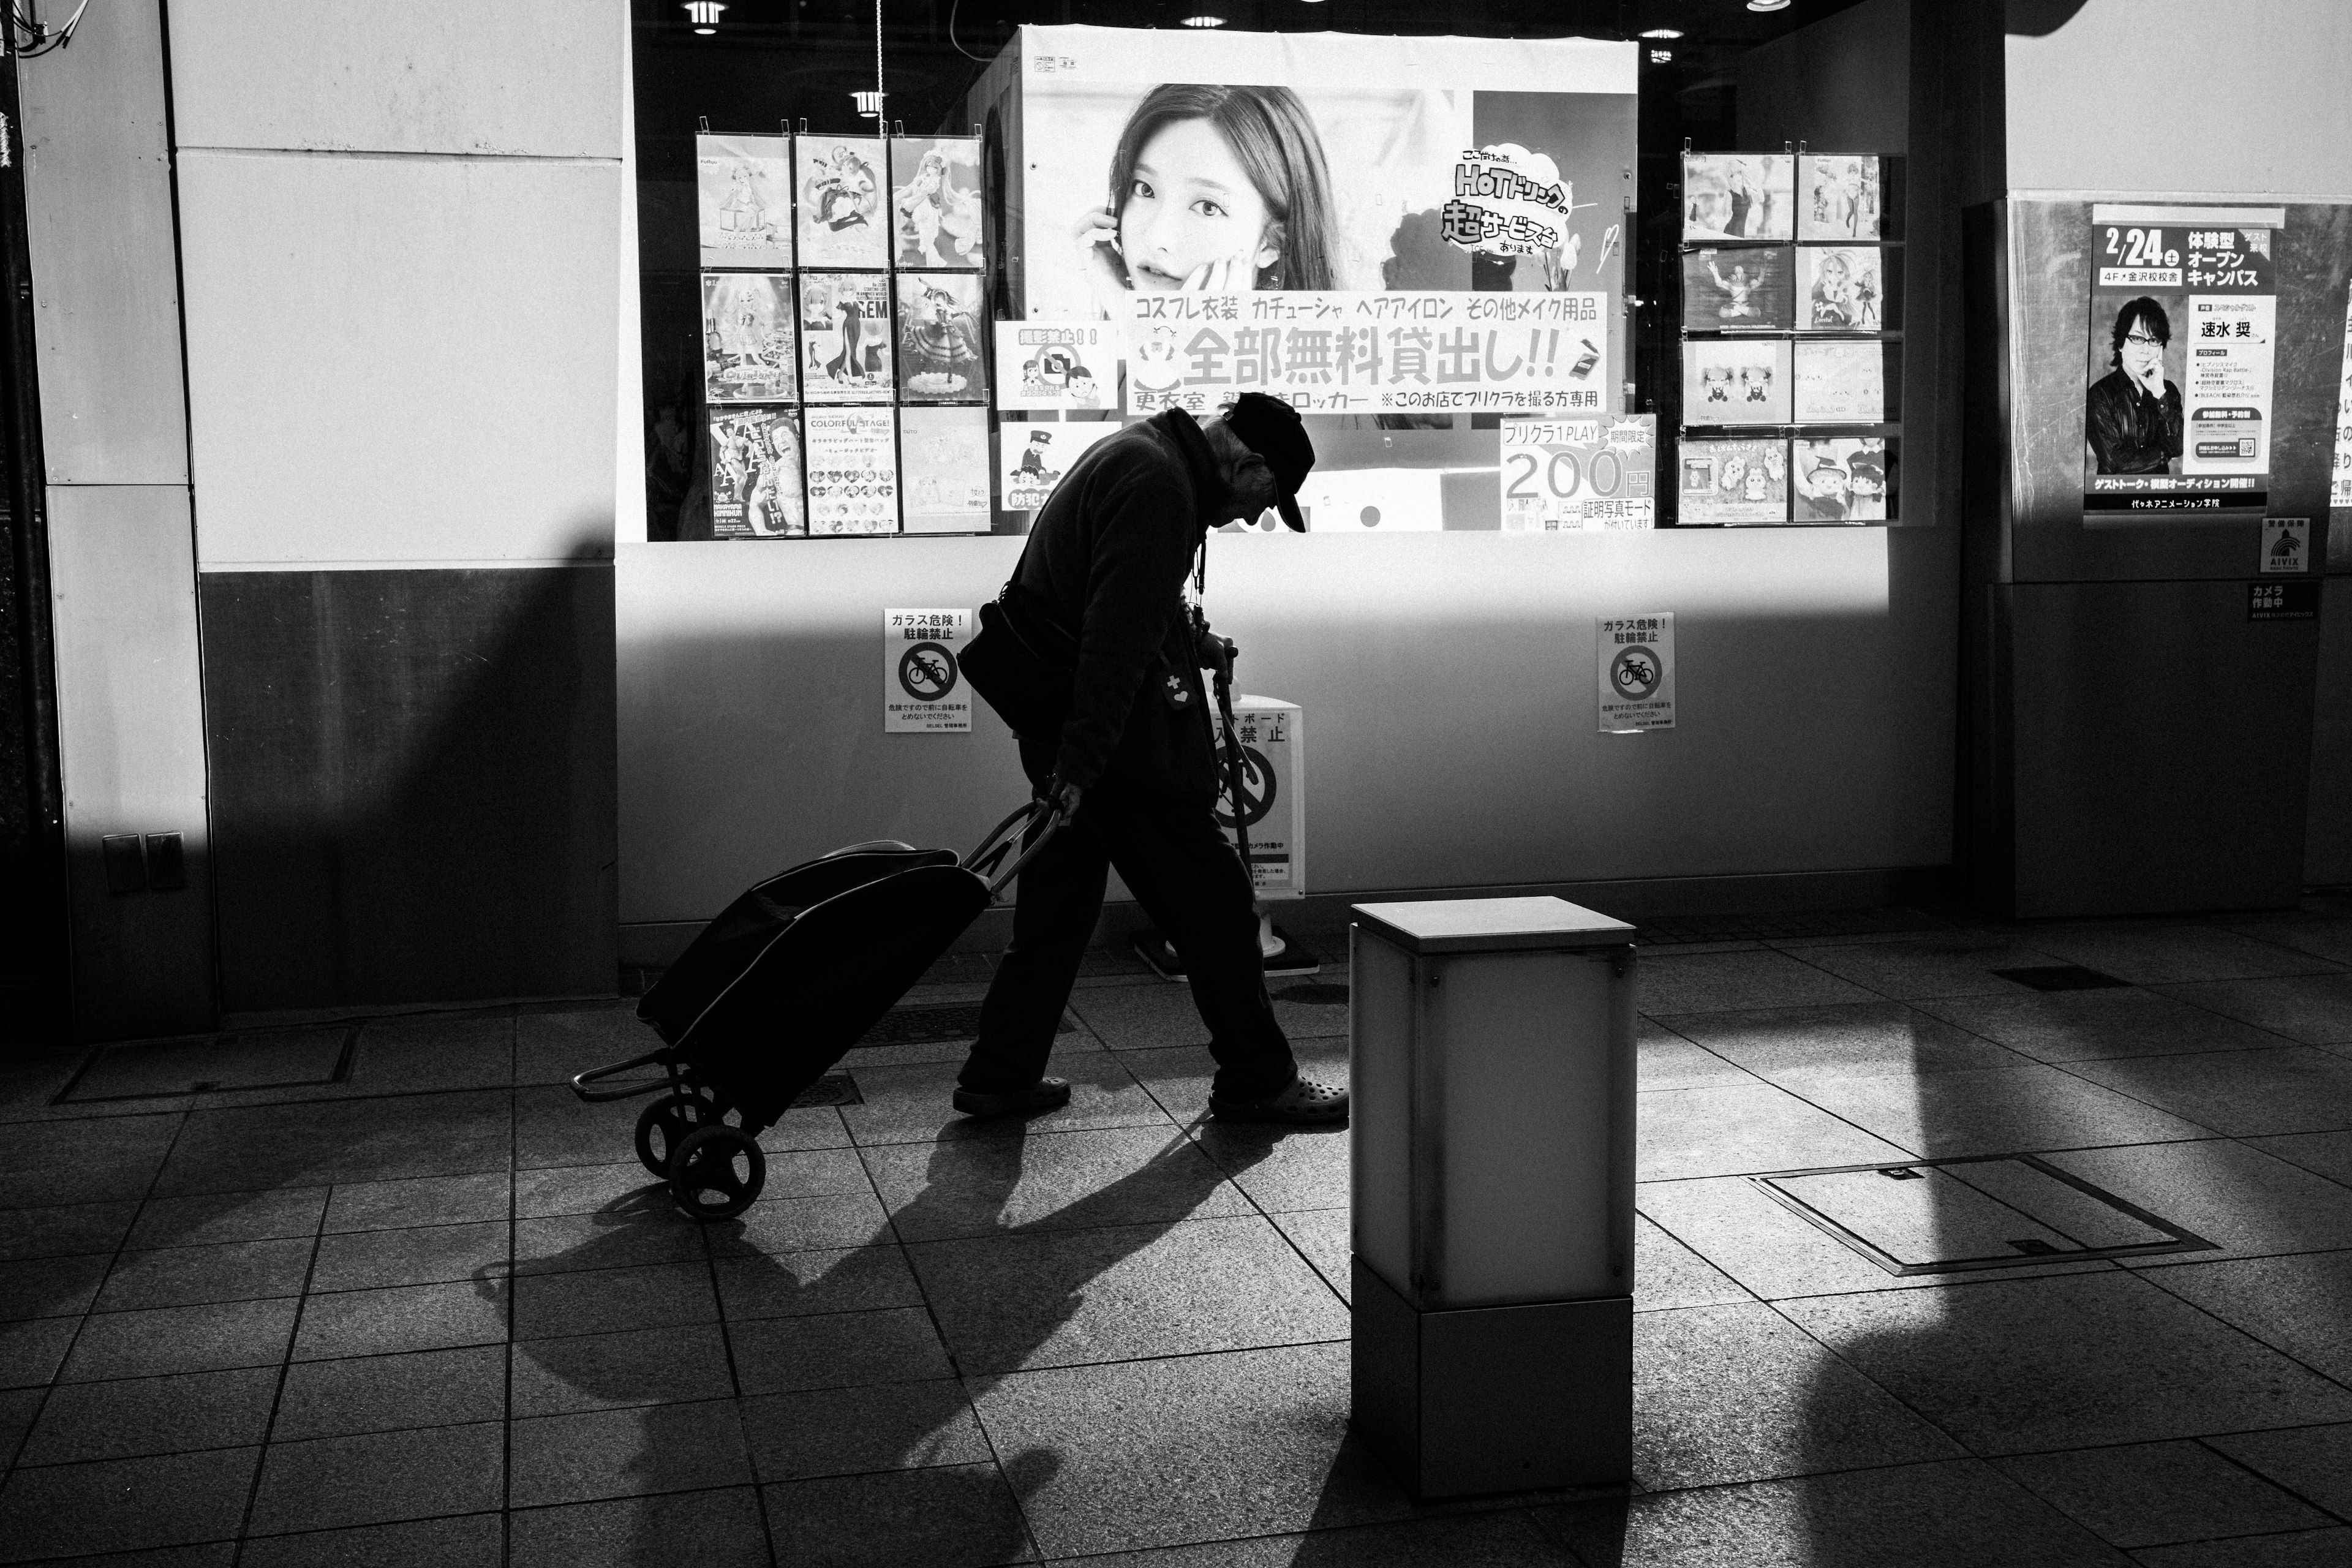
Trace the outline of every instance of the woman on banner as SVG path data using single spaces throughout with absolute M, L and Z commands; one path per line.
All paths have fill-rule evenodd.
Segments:
M 1097 309 L 1108 319 L 1126 319 L 1128 295 L 1133 291 L 1229 293 L 1271 289 L 1328 289 L 1337 287 L 1339 242 L 1328 165 L 1319 134 L 1297 92 L 1283 87 L 1169 84 L 1151 89 L 1132 111 L 1117 144 L 1109 174 L 1108 205 L 1084 213 L 1073 234 Z

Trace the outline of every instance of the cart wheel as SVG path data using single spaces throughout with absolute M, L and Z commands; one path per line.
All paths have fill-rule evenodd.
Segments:
M 671 1158 L 690 1133 L 701 1128 L 723 1122 L 726 1109 L 709 1095 L 673 1091 L 657 1098 L 642 1111 L 635 1125 L 635 1149 L 641 1164 L 656 1178 L 667 1178 Z
M 765 1156 L 755 1138 L 733 1127 L 714 1124 L 692 1131 L 678 1145 L 671 1164 L 669 1179 L 673 1198 L 684 1212 L 699 1221 L 709 1222 L 732 1217 L 749 1207 L 757 1198 L 765 1182 Z

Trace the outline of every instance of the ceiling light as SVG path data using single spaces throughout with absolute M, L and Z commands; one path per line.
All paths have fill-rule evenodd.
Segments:
M 1674 58 L 1672 50 L 1667 48 L 1654 48 L 1649 51 L 1649 58 L 1652 63 L 1671 63 Z
M 1787 8 L 1791 0 L 1747 0 L 1747 9 L 1758 12 L 1770 12 Z
M 1670 27 L 1659 27 L 1643 31 L 1639 36 L 1648 39 L 1669 40 L 1681 38 L 1685 35 L 1681 29 Z
M 1182 19 L 1182 25 L 1189 27 L 1202 28 L 1213 28 L 1224 26 L 1227 19 L 1220 16 L 1206 13 L 1188 16 Z
M 719 18 L 719 14 L 728 8 L 723 0 L 685 0 L 682 8 L 688 12 L 694 32 L 698 35 L 709 36 L 716 33 Z
M 883 95 L 878 90 L 856 91 L 852 95 L 859 116 L 863 118 L 879 118 Z

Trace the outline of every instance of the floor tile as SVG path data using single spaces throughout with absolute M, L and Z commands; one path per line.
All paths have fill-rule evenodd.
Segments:
M 1646 953 L 1638 966 L 1638 1006 L 1640 1013 L 1657 1019 L 1686 1013 L 1868 1002 L 1879 999 L 1864 989 L 1780 952 L 1760 951 L 1696 954 Z
M 2142 1568 L 2338 1568 L 2352 1557 L 2352 1528 L 2336 1527 L 2321 1530 L 2147 1549 L 2133 1554 Z
M 1622 1503 L 1538 1510 L 1587 1563 L 1669 1568 L 2127 1568 L 2128 1559 L 1979 1461 L 1963 1460 L 1661 1494 Z
M 511 1506 L 518 1508 L 749 1484 L 751 1472 L 736 1402 L 721 1399 L 515 1420 L 512 1424 Z
M 630 1159 L 583 1166 L 549 1167 L 519 1172 L 515 1180 L 515 1212 L 519 1220 L 593 1213 L 635 1198 L 643 1198 L 649 1205 L 661 1191 L 663 1181 L 650 1173 L 637 1160 Z M 855 1166 L 854 1151 L 817 1151 L 818 1156 L 847 1157 Z M 770 1160 L 772 1183 L 774 1178 L 778 1156 Z
M 1637 1088 L 1644 1091 L 1742 1084 L 1753 1081 L 1751 1074 L 1664 1026 L 1645 1017 L 1637 1020 Z
M 70 1317 L 56 1317 L 0 1324 L 0 1387 L 22 1387 L 47 1384 L 55 1376 L 83 1321 Z
M 712 1255 L 719 1258 L 784 1254 L 810 1250 L 836 1250 L 876 1244 L 889 1244 L 895 1239 L 885 1207 L 870 1188 L 866 1191 L 794 1199 L 761 1199 L 738 1218 L 699 1226 Z
M 892 1243 L 863 1247 L 723 1257 L 716 1261 L 715 1271 L 723 1317 L 733 1321 L 921 1305 L 921 1296 L 902 1248 Z
M 1321 1281 L 1265 1219 L 1255 1215 L 1148 1226 L 1013 1235 L 986 1239 L 917 1244 L 908 1250 L 948 1345 L 966 1375 L 1046 1366 L 1346 1339 L 1347 1313 Z
M 292 1298 L 96 1314 L 87 1319 L 59 1378 L 68 1382 L 144 1376 L 276 1364 L 284 1359 L 299 1303 Z
M 182 1119 L 177 1114 L 16 1123 L 0 1141 L 0 1202 L 12 1208 L 75 1205 L 140 1199 L 147 1194 L 172 1145 Z
M 1755 1300 L 1747 1289 L 1638 1212 L 1635 1217 L 1635 1310 L 1651 1311 L 1690 1307 L 1748 1303 Z
M 348 1184 L 333 1189 L 323 1228 L 330 1233 L 362 1232 L 400 1227 L 453 1225 L 506 1220 L 509 1206 L 509 1177 L 502 1170 L 454 1176 L 432 1177 Z
M 1411 1504 L 1362 1447 L 1349 1438 L 1349 1348 L 1333 1343 L 1025 1372 L 996 1379 L 974 1394 L 982 1423 L 1013 1484 L 1043 1554 L 1051 1558 L 1394 1519 L 1412 1512 Z
M 1995 1461 L 2005 1473 L 2114 1545 L 2127 1549 L 2229 1536 L 2310 1529 L 2333 1524 L 2331 1518 L 2195 1442 L 2170 1442 L 2019 1456 Z
M 2054 1064 L 2112 1058 L 2205 1053 L 2221 1050 L 2275 1048 L 2281 1041 L 2266 1032 L 2152 991 L 2118 989 L 1924 1000 L 1918 1009 L 2033 1059 Z
M 719 1311 L 709 1263 L 696 1262 L 520 1277 L 511 1283 L 514 1296 L 513 1333 L 518 1342 L 570 1334 L 598 1333 L 718 1321 Z
M 0 1258 L 20 1259 L 111 1252 L 120 1245 L 140 1209 L 135 1201 L 0 1209 Z
M 1899 1003 L 1877 1002 L 1831 1006 L 1702 1014 L 1664 1020 L 1717 1058 L 1756 1077 L 1794 1090 L 1815 1081 L 1853 1078 L 1907 1077 L 1952 1071 L 2016 1068 L 2027 1065 L 2018 1055 Z
M 1812 1104 L 1920 1156 L 1933 1158 L 2207 1138 L 2210 1129 L 2052 1067 L 2031 1063 L 2002 1070 L 1936 1072 L 1910 1079 L 1886 1077 L 1807 1080 L 1799 1090 Z
M 512 1081 L 516 1020 L 502 1012 L 498 1015 L 414 1015 L 369 1021 L 361 1030 L 354 1052 L 349 1081 L 360 1089 L 387 1092 L 504 1087 Z
M 2352 1247 L 2352 1197 L 2342 1187 L 2244 1143 L 2217 1140 L 2067 1152 L 2044 1156 L 2053 1163 L 2220 1246 L 2221 1250 L 2158 1256 L 2143 1261 L 2147 1267 L 2239 1257 Z
M 2207 1438 L 2209 1445 L 2269 1479 L 2342 1518 L 2352 1519 L 2352 1423 L 2321 1427 L 2227 1435 Z
M 2037 949 L 1996 933 L 1960 931 L 1932 936 L 1849 945 L 1808 945 L 1801 950 L 1804 962 L 1877 993 L 1898 1000 L 1982 994 L 2025 994 L 2027 988 L 1993 972 L 2003 969 L 2049 966 L 2062 961 Z
M 742 1418 L 759 1479 L 774 1481 L 933 1466 L 994 1462 L 961 1384 L 950 1380 L 935 1381 L 768 1395 L 743 1401 Z
M 1582 1568 L 1578 1560 L 1547 1533 L 1527 1511 L 1467 1513 L 1293 1534 L 1281 1534 L 1083 1558 L 1085 1568 L 1422 1568 L 1441 1563 L 1446 1568 Z
M 879 1146 L 864 1151 L 864 1158 L 902 1242 L 995 1235 L 1008 1229 L 1068 1228 L 1171 1221 L 1191 1216 L 1249 1212 L 1249 1205 L 1206 1155 L 1177 1129 L 1166 1126 L 1032 1133 L 1026 1136 Z
M 2034 928 L 2028 938 L 2033 945 L 2067 962 L 2087 966 L 2136 984 L 2145 985 L 2326 972 L 2336 968 L 2325 960 L 2210 926 L 2105 926 Z
M 2352 1059 L 2315 1047 L 2298 1046 L 2271 1049 L 2075 1063 L 2071 1071 L 2225 1134 L 2240 1137 L 2346 1129 L 2352 1124 Z
M 635 1016 L 634 1006 L 606 1005 L 561 1011 L 522 1012 L 514 1022 L 514 1081 L 523 1084 L 566 1084 L 575 1075 L 591 1068 L 632 1058 L 662 1047 L 656 1032 Z
M 1352 1249 L 1349 1210 L 1343 1207 L 1280 1212 L 1270 1216 L 1273 1222 L 1342 1301 L 1348 1301 L 1350 1286 L 1350 1258 Z
M 2301 1043 L 2317 1045 L 2352 1045 L 2352 973 L 2179 985 L 2165 989 L 2177 999 Z
M 247 1530 L 257 1535 L 369 1525 L 494 1510 L 502 1502 L 506 1427 L 499 1422 L 475 1425 L 273 1443 L 267 1453 Z
M 2227 928 L 2249 938 L 2285 947 L 2339 963 L 2352 964 L 2352 920 L 2291 917 L 2257 917 L 2240 921 L 2222 922 Z
M 0 1554 L 11 1561 L 144 1549 L 233 1538 L 237 1531 L 260 1449 L 236 1448 L 16 1470 L 0 1488 Z
M 114 1260 L 109 1255 L 95 1255 L 0 1262 L 0 1321 L 78 1314 L 88 1310 Z
M 512 1410 L 517 1418 L 656 1404 L 728 1398 L 734 1391 L 724 1337 L 716 1323 L 686 1323 L 614 1332 L 521 1342 L 512 1346 Z
M 499 1420 L 506 1416 L 506 1369 L 504 1349 L 493 1344 L 464 1348 L 296 1363 L 289 1367 L 271 1436 L 278 1442 Z
M 2352 1383 L 2352 1250 L 2181 1265 L 2142 1271 L 2154 1283 L 2339 1383 Z
M 275 1366 L 61 1385 L 52 1390 L 16 1462 L 26 1467 L 257 1445 L 266 1437 L 279 1379 Z
M 593 1213 L 555 1215 L 514 1222 L 514 1269 L 520 1276 L 700 1260 L 708 1255 L 703 1228 L 678 1212 L 665 1186 L 649 1188 Z
M 1055 1065 L 1053 1071 L 1072 1083 L 1072 1099 L 1066 1106 L 1029 1118 L 969 1118 L 953 1111 L 950 1102 L 958 1068 L 946 1064 L 870 1068 L 856 1075 L 866 1103 L 841 1109 L 842 1116 L 856 1142 L 862 1145 L 919 1142 L 946 1138 L 987 1138 L 1087 1128 L 1161 1126 L 1169 1120 L 1113 1053 L 1080 1053 Z
M 49 1392 L 46 1387 L 0 1388 L 0 1467 L 15 1456 L 43 1406 Z
M 510 1158 L 513 1117 L 507 1090 L 425 1094 L 193 1112 L 156 1181 L 162 1195 L 248 1192 L 287 1186 L 366 1182 L 503 1170 Z
M 96 1303 L 101 1312 L 300 1295 L 314 1245 L 309 1237 L 123 1252 L 118 1257 Z
M 1639 1314 L 1634 1322 L 1634 1447 L 1636 1478 L 1646 1489 L 1664 1489 L 1958 1457 L 1958 1447 L 1765 1304 L 1751 1302 Z
M 1200 1148 L 1230 1177 L 1234 1186 L 1260 1207 L 1271 1213 L 1342 1206 L 1349 1201 L 1350 1187 L 1349 1145 L 1345 1128 L 1287 1128 L 1273 1125 L 1211 1122 L 1199 1126 L 1192 1134 Z
M 2336 1386 L 2129 1273 L 2091 1274 L 1782 1301 L 1780 1308 L 1852 1364 L 1979 1454 L 1990 1455 L 2158 1440 L 2252 1428 L 2308 1425 L 2352 1418 L 2352 1392 Z
M 1036 1561 L 1019 1506 L 996 1466 L 991 1464 L 913 1469 L 796 1481 L 765 1487 L 771 1535 L 779 1563 L 884 1568 L 912 1563 L 952 1568 Z
M 325 1185 L 149 1200 L 141 1210 L 123 1245 L 131 1249 L 148 1249 L 310 1237 L 318 1231 L 321 1214 L 328 1205 L 330 1189 Z
M 505 1282 L 457 1282 L 332 1293 L 307 1300 L 293 1352 L 295 1361 L 383 1354 L 503 1342 L 508 1337 Z
M 2346 1186 L 2352 1187 L 2352 1131 L 2247 1139 L 2249 1145 Z
M 1905 1159 L 1914 1152 L 1885 1142 L 1776 1087 L 1759 1083 L 1743 1086 L 1664 1091 L 1638 1097 L 1639 1179 L 1653 1181 Z
M 1086 988 L 1073 992 L 1069 1008 L 1104 1045 L 1116 1051 L 1204 1045 L 1211 1037 L 1187 987 L 1156 980 L 1144 984 Z M 1339 1037 L 1348 1034 L 1347 1003 L 1308 1003 L 1280 996 L 1286 984 L 1278 979 L 1270 983 L 1276 1022 L 1290 1040 Z
M 509 1256 L 509 1226 L 502 1220 L 370 1231 L 322 1237 L 309 1285 L 313 1292 L 442 1282 L 469 1279 L 485 1270 L 503 1269 Z
M 512 1568 L 634 1568 L 642 1564 L 693 1564 L 695 1568 L 768 1568 L 772 1561 L 758 1502 L 752 1489 L 746 1486 L 515 1510 L 510 1520 Z
M 730 1335 L 740 1387 L 745 1396 L 950 1377 L 954 1373 L 927 1312 L 919 1307 L 760 1321 L 732 1326 Z
M 237 1568 L 312 1568 L 330 1563 L 336 1568 L 401 1568 L 429 1564 L 431 1568 L 499 1568 L 504 1558 L 503 1523 L 496 1512 L 250 1540 L 243 1547 Z

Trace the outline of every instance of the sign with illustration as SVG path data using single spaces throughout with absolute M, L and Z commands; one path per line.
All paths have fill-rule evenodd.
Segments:
M 793 265 L 791 155 L 789 139 L 783 136 L 723 136 L 704 134 L 696 136 L 698 219 L 700 264 L 704 268 L 789 268 Z
M 1675 684 L 1674 616 L 1671 613 L 1653 613 L 1598 619 L 1598 730 L 1604 733 L 1626 733 L 1675 729 Z
M 957 656 L 971 634 L 971 610 L 958 609 L 885 609 L 884 614 L 884 729 L 886 733 L 968 731 L 972 727 L 970 689 L 962 682 Z

